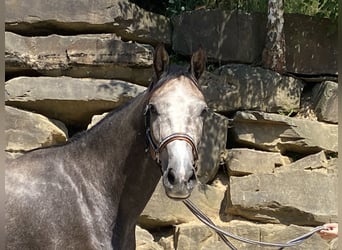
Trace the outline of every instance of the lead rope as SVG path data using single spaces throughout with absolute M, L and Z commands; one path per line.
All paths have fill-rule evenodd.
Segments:
M 241 237 L 228 232 L 224 231 L 218 227 L 199 209 L 188 199 L 182 201 L 188 209 L 202 222 L 215 231 L 230 249 L 237 250 L 237 248 L 225 237 L 227 236 L 239 241 L 246 243 L 272 247 L 277 247 L 281 250 L 285 248 L 285 247 L 289 247 L 301 244 L 305 240 L 310 237 L 317 232 L 321 230 L 326 229 L 324 226 L 319 226 L 315 228 L 309 232 L 289 241 L 285 243 L 272 243 L 253 240 Z
M 200 220 L 205 224 L 211 227 L 210 225 L 216 226 L 213 221 L 198 209 L 190 200 L 187 199 L 183 201 L 183 202 L 190 211 Z M 226 237 L 223 233 L 216 230 L 215 231 L 228 247 L 230 247 L 230 249 L 237 250 L 237 249 Z

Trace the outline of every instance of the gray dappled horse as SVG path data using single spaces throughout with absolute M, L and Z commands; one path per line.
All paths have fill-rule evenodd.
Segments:
M 9 163 L 6 170 L 6 211 L 7 249 L 118 249 L 126 250 L 135 249 L 135 227 L 138 218 L 151 196 L 160 178 L 161 172 L 166 194 L 172 199 L 184 199 L 189 197 L 196 182 L 195 167 L 197 156 L 197 149 L 202 133 L 203 120 L 202 115 L 208 109 L 197 82 L 205 67 L 205 53 L 201 48 L 192 55 L 190 69 L 169 66 L 169 57 L 163 46 L 157 46 L 154 55 L 154 66 L 156 78 L 148 89 L 119 110 L 113 111 L 94 127 L 63 145 L 34 150 Z M 151 154 L 146 153 L 147 144 Z

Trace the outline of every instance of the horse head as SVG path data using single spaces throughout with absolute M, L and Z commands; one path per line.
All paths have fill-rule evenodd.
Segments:
M 198 80 L 205 68 L 205 60 L 206 58 L 204 50 L 201 48 L 192 55 L 190 67 L 187 69 L 177 66 L 169 65 L 169 57 L 167 52 L 163 46 L 158 46 L 155 51 L 154 58 L 154 66 L 156 78 L 154 82 L 149 88 L 149 96 L 145 111 L 146 117 L 146 133 L 152 156 L 160 166 L 162 173 L 162 178 L 165 191 L 168 197 L 175 199 L 184 199 L 188 198 L 197 182 L 196 171 L 196 162 L 198 158 L 197 148 L 202 137 L 203 121 L 204 116 L 208 109 L 205 99 L 198 84 Z

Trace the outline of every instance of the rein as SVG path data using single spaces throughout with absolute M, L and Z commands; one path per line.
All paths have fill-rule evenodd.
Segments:
M 253 240 L 241 237 L 225 231 L 221 229 L 212 221 L 199 209 L 188 199 L 182 201 L 188 209 L 202 222 L 209 227 L 215 231 L 228 247 L 233 250 L 238 250 L 226 237 L 227 236 L 239 241 L 250 244 L 272 247 L 278 247 L 280 250 L 286 247 L 290 247 L 301 244 L 305 240 L 309 238 L 314 234 L 319 231 L 326 229 L 324 226 L 320 226 L 316 227 L 312 230 L 307 233 L 300 236 L 289 241 L 285 243 L 272 243 Z

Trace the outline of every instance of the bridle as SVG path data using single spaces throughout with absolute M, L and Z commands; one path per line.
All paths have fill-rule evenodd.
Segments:
M 180 141 L 184 141 L 190 145 L 192 149 L 192 151 L 194 162 L 194 168 L 196 169 L 198 158 L 198 150 L 193 138 L 190 136 L 184 133 L 177 132 L 167 136 L 158 143 L 154 141 L 151 131 L 151 126 L 150 122 L 151 116 L 151 105 L 147 104 L 144 111 L 145 129 L 145 133 L 147 146 L 146 151 L 150 151 L 152 158 L 156 161 L 158 165 L 161 165 L 160 156 L 161 152 L 165 149 L 168 144 L 176 140 Z M 191 75 L 187 76 L 196 87 L 201 90 L 196 79 Z M 150 90 L 149 95 L 148 101 L 156 88 L 160 87 L 164 83 L 158 84 L 157 82 L 157 87 Z
M 146 151 L 150 151 L 152 157 L 159 165 L 161 164 L 160 157 L 161 152 L 165 149 L 168 144 L 172 142 L 177 140 L 180 141 L 184 141 L 190 145 L 192 149 L 193 158 L 195 163 L 195 167 L 196 167 L 196 163 L 198 159 L 198 151 L 195 143 L 192 137 L 184 133 L 173 133 L 170 135 L 164 138 L 158 143 L 155 142 L 152 136 L 150 124 L 150 119 L 151 113 L 149 104 L 147 104 L 145 108 L 144 114 L 145 120 L 145 126 L 146 130 L 145 133 L 147 145 L 147 147 Z

